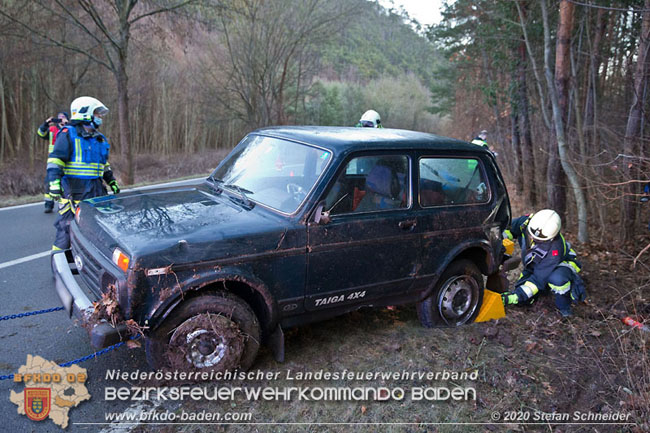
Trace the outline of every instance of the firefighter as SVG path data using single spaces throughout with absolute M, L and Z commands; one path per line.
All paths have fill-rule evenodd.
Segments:
M 359 127 L 383 128 L 379 114 L 373 110 L 367 110 L 362 116 L 359 121 L 355 126 Z
M 68 113 L 64 111 L 60 111 L 56 117 L 51 117 L 45 120 L 45 122 L 38 128 L 37 133 L 38 136 L 43 139 L 48 140 L 48 155 L 52 152 L 57 135 L 60 129 L 66 125 L 69 119 Z M 53 211 L 54 201 L 49 194 L 49 181 L 48 183 L 47 172 L 44 179 L 45 188 L 44 193 L 44 213 L 50 213 Z
M 515 284 L 515 291 L 502 294 L 503 305 L 510 305 L 526 303 L 531 304 L 540 292 L 546 292 L 550 289 L 554 296 L 555 305 L 564 318 L 572 315 L 571 304 L 584 300 L 585 296 L 584 284 L 579 275 L 581 264 L 576 260 L 577 255 L 560 232 L 561 228 L 561 220 L 558 214 L 550 209 L 544 209 L 533 214 L 520 217 L 512 221 L 511 228 L 504 232 L 504 238 L 515 239 L 519 241 L 522 252 L 522 261 L 524 268 L 518 280 Z
M 70 248 L 69 225 L 74 216 L 73 209 L 80 200 L 106 195 L 106 190 L 102 181 L 109 185 L 114 194 L 120 193 L 120 188 L 108 164 L 109 144 L 104 135 L 98 132 L 103 117 L 108 111 L 107 107 L 95 98 L 85 96 L 75 99 L 71 104 L 71 115 L 69 124 L 60 130 L 49 158 L 47 167 L 49 183 L 49 192 L 53 199 L 59 199 L 59 214 L 54 224 L 57 230 L 52 252 L 59 252 Z
M 482 130 L 470 143 L 485 147 L 487 149 L 489 149 L 489 145 L 486 141 L 488 132 L 486 131 L 488 130 Z

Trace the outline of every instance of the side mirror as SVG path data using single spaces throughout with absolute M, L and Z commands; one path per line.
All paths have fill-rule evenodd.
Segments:
M 313 219 L 315 223 L 319 225 L 323 225 L 328 224 L 331 220 L 329 211 L 325 211 L 324 208 L 325 203 L 323 202 L 322 202 L 318 204 L 314 213 Z

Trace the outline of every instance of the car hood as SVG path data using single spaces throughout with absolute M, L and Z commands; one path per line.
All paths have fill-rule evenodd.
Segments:
M 218 194 L 208 187 L 202 186 L 147 191 L 93 199 L 83 202 L 79 224 L 81 232 L 110 258 L 114 247 L 118 246 L 130 254 L 146 261 L 143 265 L 182 263 L 217 259 L 257 253 L 278 247 L 278 241 L 286 231 L 288 218 L 279 216 L 257 205 L 251 209 L 243 206 L 225 192 Z

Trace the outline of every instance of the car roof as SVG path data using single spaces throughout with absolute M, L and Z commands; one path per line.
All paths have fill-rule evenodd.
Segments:
M 303 126 L 278 126 L 258 129 L 251 133 L 255 134 L 269 136 L 282 139 L 287 139 L 315 145 L 329 149 L 337 153 L 357 150 L 392 149 L 457 150 L 461 151 L 488 152 L 485 148 L 459 140 L 427 133 L 399 129 L 381 128 L 304 126 Z

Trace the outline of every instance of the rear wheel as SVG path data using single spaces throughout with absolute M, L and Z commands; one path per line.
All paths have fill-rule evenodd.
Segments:
M 478 313 L 483 300 L 483 277 L 475 264 L 468 260 L 457 260 L 450 264 L 440 278 L 431 295 L 417 305 L 418 318 L 425 327 L 444 326 L 452 327 L 472 322 Z
M 163 324 L 148 337 L 145 344 L 147 359 L 152 368 L 192 371 L 224 371 L 237 369 L 244 370 L 250 368 L 257 354 L 260 343 L 260 326 L 255 314 L 243 300 L 228 292 L 221 292 L 214 294 L 204 295 L 189 299 L 172 312 Z

